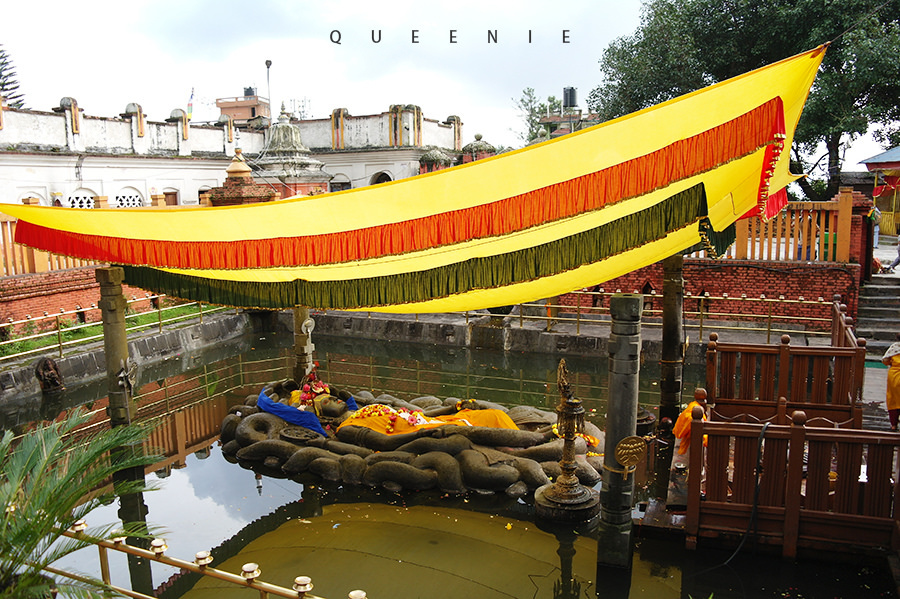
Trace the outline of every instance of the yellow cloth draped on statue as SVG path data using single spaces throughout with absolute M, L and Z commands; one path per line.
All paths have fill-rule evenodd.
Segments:
M 338 427 L 339 429 L 345 426 L 358 426 L 368 428 L 374 431 L 390 435 L 407 433 L 452 424 L 462 426 L 474 426 L 494 428 L 502 428 L 518 430 L 519 429 L 504 411 L 493 409 L 475 410 L 465 409 L 453 414 L 431 417 L 427 417 L 421 412 L 393 408 L 382 404 L 372 404 L 355 412 Z

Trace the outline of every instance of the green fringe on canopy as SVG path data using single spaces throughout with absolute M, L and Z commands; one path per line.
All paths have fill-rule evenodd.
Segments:
M 154 268 L 124 265 L 125 279 L 129 285 L 181 298 L 210 304 L 263 309 L 285 309 L 300 305 L 323 309 L 349 309 L 396 305 L 430 300 L 479 289 L 491 289 L 552 275 L 597 262 L 664 237 L 669 233 L 696 222 L 707 215 L 705 188 L 702 183 L 647 208 L 596 228 L 548 243 L 500 255 L 478 258 L 422 271 L 354 280 L 316 282 L 297 280 L 276 283 L 240 282 L 177 274 Z
M 736 240 L 736 228 L 734 222 L 721 231 L 715 231 L 707 217 L 701 219 L 699 226 L 702 240 L 693 246 L 683 251 L 685 255 L 700 251 L 706 251 L 709 258 L 717 259 L 723 256 L 727 250 Z

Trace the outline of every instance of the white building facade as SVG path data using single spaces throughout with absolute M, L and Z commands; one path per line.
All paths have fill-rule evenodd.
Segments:
M 394 105 L 386 112 L 373 115 L 351 116 L 345 108 L 335 109 L 329 118 L 291 121 L 299 129 L 303 142 L 315 158 L 325 164 L 323 170 L 332 175 L 329 191 L 361 187 L 411 177 L 420 173 L 420 159 L 430 148 L 440 148 L 450 155 L 458 154 L 462 147 L 462 122 L 458 116 L 449 116 L 444 122 L 425 118 L 420 107 L 413 105 Z
M 126 207 L 160 205 L 198 205 L 202 193 L 223 184 L 228 166 L 238 147 L 252 167 L 256 158 L 266 154 L 267 130 L 237 129 L 229 117 L 223 116 L 217 124 L 193 124 L 181 109 L 174 110 L 166 122 L 149 122 L 138 104 L 129 104 L 123 114 L 114 118 L 86 116 L 73 98 L 64 98 L 52 112 L 12 109 L 3 104 L 0 113 L 0 202 L 82 207 Z M 381 114 L 352 118 L 345 109 L 336 109 L 329 119 L 294 121 L 313 157 L 325 164 L 323 170 L 331 176 L 330 190 L 352 188 L 414 176 L 420 172 L 419 159 L 431 146 L 458 153 L 462 143 L 462 124 L 458 117 L 449 117 L 444 123 L 424 118 L 419 107 L 400 104 Z
M 241 136 L 227 123 L 219 127 L 190 125 L 182 111 L 176 110 L 167 122 L 149 122 L 137 104 L 129 104 L 124 114 L 117 118 L 86 117 L 73 99 L 64 98 L 59 107 L 50 112 L 11 109 L 4 106 L 0 118 L 0 202 L 22 203 L 26 198 L 36 198 L 41 205 L 60 205 L 68 207 L 127 207 L 160 204 L 197 205 L 202 192 L 222 184 L 227 166 L 238 142 L 251 151 L 261 151 L 265 135 L 261 132 Z

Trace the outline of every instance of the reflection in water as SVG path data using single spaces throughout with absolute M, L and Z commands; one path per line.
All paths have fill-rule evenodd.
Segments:
M 134 493 L 120 496 L 119 501 L 120 507 L 117 515 L 120 521 L 131 523 L 143 523 L 142 534 L 147 534 L 146 522 L 147 514 L 147 507 L 143 499 L 143 493 Z M 134 555 L 128 555 L 128 570 L 130 575 L 131 589 L 138 592 L 150 595 L 153 590 L 152 572 L 150 562 L 145 558 Z M 129 545 L 149 550 L 150 542 L 145 538 L 137 538 L 131 537 L 126 541 Z M 127 479 L 133 478 L 129 475 Z
M 531 523 L 528 505 L 502 496 L 478 496 L 466 499 L 442 497 L 432 492 L 401 496 L 364 489 L 327 489 L 307 484 L 301 500 L 282 507 L 242 530 L 238 542 L 227 542 L 215 551 L 219 567 L 232 571 L 250 561 L 258 563 L 276 585 L 299 575 L 312 575 L 316 594 L 327 597 L 345 597 L 352 588 L 364 588 L 370 597 L 477 597 L 486 599 L 535 596 L 573 599 L 592 595 L 595 591 L 593 572 L 595 561 L 594 540 L 570 530 L 546 531 Z M 172 584 L 165 597 L 179 597 L 188 586 L 194 588 L 186 597 L 211 596 L 210 592 L 227 593 L 227 587 L 216 580 L 195 581 L 184 576 Z
M 495 589 L 498 597 L 731 597 L 893 596 L 885 569 L 864 563 L 833 567 L 810 561 L 786 568 L 778 558 L 761 558 L 751 542 L 728 567 L 716 567 L 729 557 L 729 552 L 685 551 L 682 539 L 658 539 L 636 524 L 633 572 L 596 569 L 597 540 L 592 531 L 544 531 L 534 523 L 530 504 L 495 495 L 454 498 L 425 493 L 397 495 L 370 489 L 327 486 L 311 479 L 291 480 L 226 462 L 215 444 L 224 413 L 266 382 L 290 376 L 290 335 L 267 335 L 265 349 L 257 338 L 246 345 L 258 348 L 138 382 L 142 413 L 161 421 L 154 443 L 165 448 L 166 461 L 148 470 L 147 476 L 162 478 L 163 490 L 144 494 L 150 525 L 166 527 L 167 554 L 188 559 L 198 551 L 213 549 L 215 567 L 237 572 L 246 560 L 261 563 L 262 580 L 289 587 L 295 576 L 311 575 L 317 595 L 337 599 L 360 587 L 375 599 L 416 596 L 415 590 L 429 597 L 490 597 L 485 588 Z M 317 357 L 323 377 L 341 387 L 391 393 L 400 397 L 426 395 L 467 397 L 554 407 L 557 357 L 444 349 L 404 344 L 358 342 L 317 337 Z M 602 361 L 567 358 L 575 393 L 584 400 L 589 416 L 602 423 L 607 375 Z M 166 587 L 165 598 L 179 597 L 194 581 L 154 562 L 152 569 L 154 585 Z M 461 585 L 477 584 L 483 571 L 498 578 L 476 590 L 426 578 L 414 578 L 413 572 L 435 572 L 434 559 L 446 576 Z M 643 364 L 640 405 L 655 405 L 657 366 Z M 85 550 L 64 566 L 99 575 L 95 550 Z M 362 552 L 360 519 L 371 521 L 376 513 L 384 516 L 370 546 Z M 128 567 L 123 556 L 111 554 L 113 583 L 128 586 Z M 108 506 L 89 515 L 92 525 L 116 521 L 117 506 Z M 510 552 L 524 561 L 501 560 L 494 552 Z M 691 390 L 700 374 L 686 375 L 686 389 Z M 215 589 L 215 599 L 231 596 L 226 590 Z M 103 405 L 101 395 L 83 399 Z M 245 560 L 246 550 L 263 557 Z M 408 545 L 416 550 L 396 557 Z

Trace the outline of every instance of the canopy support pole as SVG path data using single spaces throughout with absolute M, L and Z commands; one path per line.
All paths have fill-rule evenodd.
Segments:
M 311 340 L 311 335 L 315 325 L 314 321 L 310 316 L 308 306 L 294 306 L 293 311 L 294 353 L 294 362 L 293 377 L 295 381 L 301 381 L 311 370 L 313 366 L 313 353 L 315 346 Z

